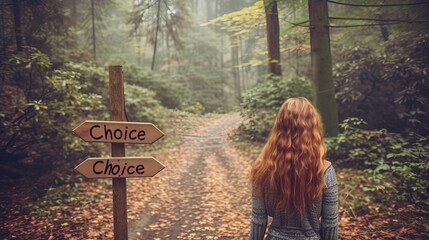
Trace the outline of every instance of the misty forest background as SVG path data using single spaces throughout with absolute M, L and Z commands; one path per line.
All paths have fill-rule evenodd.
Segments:
M 326 121 L 328 157 L 338 169 L 346 174 L 342 184 L 344 211 L 357 219 L 367 214 L 380 214 L 387 217 L 401 215 L 413 231 L 414 237 L 429 237 L 428 219 L 429 209 L 429 2 L 421 0 L 397 0 L 328 1 L 329 12 L 330 50 L 333 71 L 321 79 L 312 70 L 312 53 L 310 39 L 309 2 L 301 0 L 135 0 L 131 1 L 99 0 L 0 0 L 0 175 L 2 194 L 9 191 L 12 184 L 34 192 L 18 214 L 50 216 L 49 206 L 70 204 L 74 201 L 97 201 L 75 196 L 80 191 L 77 183 L 87 181 L 73 172 L 73 168 L 85 158 L 109 154 L 106 145 L 84 143 L 70 131 L 85 119 L 108 120 L 108 65 L 123 65 L 124 71 L 126 108 L 128 121 L 152 122 L 168 133 L 180 119 L 196 118 L 210 114 L 226 114 L 239 111 L 244 120 L 231 138 L 238 147 L 255 154 L 260 150 L 270 130 L 276 113 L 282 102 L 289 97 L 304 96 L 314 101 Z M 320 102 L 315 91 L 324 87 L 336 100 L 328 103 Z M 167 148 L 179 139 L 169 138 L 160 146 L 146 146 L 146 148 Z M 1 221 L 7 219 L 8 202 L 1 201 Z M 389 222 L 392 229 L 403 229 L 404 223 Z M 7 237 L 7 230 L 1 229 L 0 236 Z M 61 186 L 68 186 L 66 190 L 54 191 Z M 408 209 L 399 213 L 397 209 Z

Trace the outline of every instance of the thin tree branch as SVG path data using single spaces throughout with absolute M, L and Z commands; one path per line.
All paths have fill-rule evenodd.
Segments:
M 388 22 L 408 23 L 420 23 L 427 22 L 429 21 L 423 20 L 414 20 L 396 19 L 384 19 L 366 18 L 356 18 L 338 17 L 329 17 L 329 19 L 336 20 L 358 20 L 371 21 Z
M 349 25 L 329 25 L 330 28 L 343 28 L 360 27 L 375 26 L 386 25 L 390 25 L 399 24 L 402 22 L 391 22 L 389 23 L 382 23 L 366 24 Z
M 302 25 L 309 22 L 309 20 L 308 20 L 301 22 L 297 23 L 291 22 L 286 20 L 286 22 L 291 24 L 295 26 L 306 27 L 311 27 L 308 25 Z
M 156 1 L 154 1 L 154 2 L 150 4 L 146 4 L 143 8 L 139 9 L 140 6 L 138 5 L 136 5 L 136 10 L 134 11 L 142 12 L 147 10 L 153 6 L 158 2 Z
M 337 4 L 342 5 L 356 7 L 385 7 L 402 6 L 408 6 L 425 4 L 429 4 L 429 2 L 425 2 L 407 3 L 389 4 L 357 4 L 338 2 L 336 1 L 328 0 L 329 3 Z
M 0 151 L 1 152 L 6 152 L 6 151 L 10 146 L 14 145 L 14 141 L 17 136 L 19 133 L 17 130 L 14 134 L 13 132 L 13 135 L 9 137 L 8 141 Z
M 166 0 L 163 0 L 163 1 L 166 6 L 168 10 L 169 11 L 171 12 L 169 13 L 173 13 L 173 12 L 170 8 Z
M 10 154 L 12 154 L 12 155 L 18 151 L 21 150 L 28 148 L 29 146 L 34 144 L 38 141 L 36 140 L 31 140 L 26 142 L 25 142 L 17 146 L 14 146 L 14 148 Z
M 395 22 L 387 22 L 381 23 L 365 24 L 347 25 L 331 25 L 328 27 L 333 28 L 342 28 L 357 27 L 374 26 L 391 25 L 405 23 L 411 24 L 416 23 L 429 22 L 429 21 L 413 21 L 403 22 L 397 21 Z

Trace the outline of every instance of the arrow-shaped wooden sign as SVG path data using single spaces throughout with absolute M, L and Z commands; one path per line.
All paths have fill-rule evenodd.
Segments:
M 74 169 L 83 175 L 88 178 L 119 178 L 142 177 L 152 177 L 165 168 L 165 166 L 152 157 L 108 157 L 104 158 L 89 158 L 84 161 Z
M 164 133 L 151 123 L 133 122 L 109 121 L 95 121 L 87 120 L 73 130 L 74 133 L 85 141 L 88 142 L 122 143 L 147 144 L 153 143 L 159 139 L 164 136 Z

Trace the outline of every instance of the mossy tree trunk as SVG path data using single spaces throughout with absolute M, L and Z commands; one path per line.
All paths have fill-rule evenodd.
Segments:
M 310 24 L 311 59 L 312 67 L 312 81 L 314 102 L 321 114 L 324 125 L 325 134 L 328 136 L 335 136 L 339 133 L 338 126 L 338 117 L 337 108 L 335 100 L 335 90 L 333 81 L 332 66 L 329 31 L 328 12 L 327 0 L 309 0 L 308 3 L 309 8 Z
M 281 66 L 280 61 L 279 35 L 279 24 L 277 4 L 277 0 L 264 0 L 264 4 L 266 16 L 267 43 L 268 47 L 268 56 L 269 60 L 268 67 L 268 72 L 275 75 L 281 76 L 282 74 Z

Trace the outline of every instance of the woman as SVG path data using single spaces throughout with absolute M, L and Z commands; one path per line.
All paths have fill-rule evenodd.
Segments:
M 266 239 L 338 239 L 338 191 L 336 175 L 333 167 L 325 158 L 326 151 L 323 141 L 323 127 L 319 114 L 313 105 L 305 98 L 300 97 L 289 99 L 283 103 L 275 120 L 273 128 L 267 141 L 260 155 L 253 165 L 250 176 L 253 190 L 252 197 L 252 210 L 251 239 L 263 239 L 266 231 L 267 223 L 267 216 L 273 217 Z

